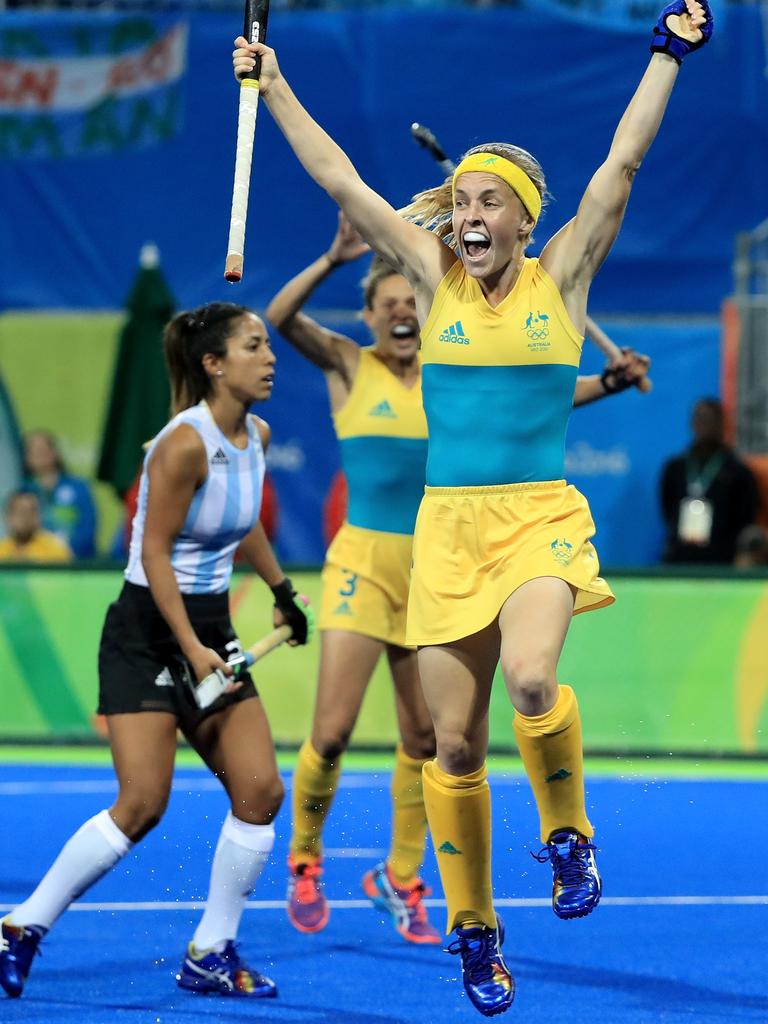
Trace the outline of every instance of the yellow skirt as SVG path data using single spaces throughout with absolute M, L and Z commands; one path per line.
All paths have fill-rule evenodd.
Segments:
M 319 629 L 340 629 L 362 634 L 401 647 L 405 646 L 406 618 L 413 537 L 406 535 L 367 530 L 344 523 L 332 542 L 327 554 L 322 574 L 323 588 L 318 619 Z
M 564 480 L 495 486 L 456 488 L 426 487 L 416 523 L 407 625 L 407 645 L 416 646 L 448 643 L 474 634 L 495 620 L 508 597 L 523 584 L 538 577 L 559 577 L 577 589 L 574 614 L 612 604 L 614 597 L 607 583 L 600 578 L 598 557 L 590 539 L 596 530 L 585 498 Z

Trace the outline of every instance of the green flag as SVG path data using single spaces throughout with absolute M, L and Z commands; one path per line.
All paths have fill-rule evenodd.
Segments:
M 128 318 L 122 328 L 97 473 L 98 479 L 112 484 L 120 496 L 130 488 L 142 463 L 144 443 L 153 438 L 168 420 L 170 411 L 170 391 L 162 348 L 162 330 L 174 312 L 175 302 L 158 264 L 157 249 L 146 245 L 142 251 L 141 266 L 127 302 Z

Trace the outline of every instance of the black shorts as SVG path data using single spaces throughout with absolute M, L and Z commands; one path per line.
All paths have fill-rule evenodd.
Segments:
M 148 588 L 125 582 L 118 599 L 109 607 L 102 632 L 99 653 L 99 698 L 98 713 L 106 715 L 152 711 L 169 712 L 177 717 L 184 733 L 193 728 L 207 716 L 232 704 L 258 695 L 249 673 L 241 673 L 242 687 L 230 694 L 221 695 L 210 707 L 203 710 L 197 707 L 191 691 L 184 659 L 176 639 L 158 609 Z M 202 644 L 213 649 L 226 660 L 229 654 L 241 649 L 230 619 L 228 593 L 214 594 L 181 595 L 192 625 Z

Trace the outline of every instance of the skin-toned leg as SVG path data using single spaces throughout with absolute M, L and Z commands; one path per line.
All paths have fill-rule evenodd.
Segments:
M 387 656 L 395 690 L 396 713 L 403 750 L 410 758 L 423 759 L 434 756 L 436 748 L 432 720 L 422 689 L 418 668 L 418 657 L 415 651 L 393 645 L 387 645 Z
M 396 707 L 401 743 L 396 753 L 390 787 L 392 799 L 392 832 L 390 849 L 386 861 L 390 880 L 402 889 L 412 888 L 418 878 L 424 856 L 427 827 L 423 793 L 423 763 L 435 754 L 434 730 L 420 682 L 416 652 L 389 644 L 387 653 L 395 689 Z M 427 922 L 426 913 L 414 904 L 411 911 L 412 918 L 407 929 L 401 924 L 399 929 L 405 937 L 418 942 L 440 942 L 439 934 Z M 389 883 L 375 883 L 387 893 Z M 371 896 L 370 886 L 364 882 L 364 886 Z
M 101 811 L 84 823 L 67 841 L 33 893 L 13 911 L 13 922 L 21 927 L 35 926 L 37 936 L 28 950 L 31 958 L 42 934 L 54 924 L 69 905 L 107 873 L 162 817 L 170 790 L 176 746 L 176 720 L 174 715 L 160 711 L 107 716 L 115 768 L 119 783 L 119 796 L 111 809 Z M 3 987 L 12 995 L 20 995 L 29 967 L 28 963 L 20 972 L 16 969 L 4 974 Z
M 481 631 L 454 644 L 424 648 L 419 651 L 419 667 L 426 700 L 434 721 L 437 744 L 437 762 L 426 762 L 423 771 L 423 793 L 431 834 L 448 906 L 447 932 L 457 927 L 496 926 L 491 883 L 491 806 L 485 766 L 488 740 L 488 712 L 492 682 L 499 651 L 499 634 L 495 623 Z
M 382 643 L 360 634 L 342 630 L 322 630 L 321 635 L 321 651 L 318 684 L 311 736 L 302 745 L 295 767 L 292 792 L 292 826 L 290 857 L 292 864 L 317 864 L 322 856 L 322 835 L 326 818 L 334 798 L 340 774 L 341 758 L 356 722 L 367 686 L 383 647 Z M 327 913 L 307 922 L 305 914 L 297 925 L 300 929 L 314 928 L 318 921 L 327 921 Z M 306 911 L 307 895 L 302 889 L 302 908 Z
M 311 738 L 313 749 L 324 759 L 333 760 L 346 750 L 353 729 L 356 723 L 367 687 L 384 646 L 382 642 L 360 634 L 339 630 L 324 630 L 321 634 L 321 648 L 319 674 Z
M 205 719 L 187 738 L 214 774 L 222 783 L 230 799 L 233 815 L 241 821 L 255 825 L 266 825 L 273 821 L 283 801 L 284 789 L 277 766 L 270 726 L 261 700 L 257 697 L 231 705 Z
M 144 712 L 132 714 L 119 714 L 106 716 L 113 762 L 119 784 L 118 798 L 109 813 L 118 828 L 133 842 L 139 841 L 159 822 L 167 805 L 171 787 L 175 757 L 177 721 L 173 714 L 164 712 Z
M 493 677 L 499 654 L 499 632 L 495 623 L 479 632 L 452 644 L 420 648 L 418 656 L 419 672 L 426 702 L 434 724 L 438 765 L 446 773 L 456 776 L 467 775 L 480 769 L 485 762 L 488 740 L 488 711 Z
M 342 630 L 322 630 L 319 675 L 311 736 L 302 746 L 297 759 L 292 788 L 292 826 L 289 861 L 288 918 L 301 932 L 317 932 L 326 926 L 329 916 L 329 909 L 318 880 L 322 871 L 322 838 L 325 822 L 335 796 L 341 769 L 340 755 L 344 752 L 357 719 L 365 692 L 383 647 L 382 643 L 360 634 Z
M 559 833 L 576 832 L 585 837 L 592 837 L 592 827 L 586 815 L 583 773 L 582 733 L 577 701 L 571 687 L 559 685 L 556 674 L 558 662 L 572 616 L 575 595 L 570 585 L 557 578 L 545 577 L 528 582 L 512 595 L 504 605 L 500 618 L 502 637 L 502 667 L 512 702 L 517 710 L 514 725 L 518 746 L 535 796 L 540 818 L 540 836 L 545 843 Z M 586 909 L 577 890 L 574 908 L 567 907 L 561 916 L 577 916 L 592 909 L 599 897 L 592 893 L 592 882 L 588 879 Z
M 501 665 L 510 698 L 515 709 L 526 716 L 539 716 L 550 710 L 557 700 L 558 688 L 556 673 L 558 662 L 572 617 L 575 597 L 573 588 L 563 580 L 553 577 L 542 577 L 528 582 L 516 590 L 503 605 L 499 618 L 499 626 L 501 633 Z
M 201 970 L 217 971 L 227 967 L 215 958 L 220 950 L 236 939 L 247 898 L 267 862 L 274 843 L 273 821 L 282 803 L 284 788 L 278 772 L 270 728 L 261 700 L 255 696 L 228 706 L 204 719 L 187 737 L 214 774 L 222 783 L 230 799 L 231 809 L 222 826 L 213 858 L 206 908 L 196 928 L 181 972 L 181 987 L 198 987 Z M 252 993 L 275 995 L 273 982 L 242 966 L 234 976 L 237 984 L 242 983 L 242 972 L 247 972 Z

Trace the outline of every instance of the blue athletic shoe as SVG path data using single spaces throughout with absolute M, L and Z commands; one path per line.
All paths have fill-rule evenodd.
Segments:
M 570 919 L 584 917 L 591 913 L 599 904 L 602 892 L 602 883 L 597 867 L 595 857 L 596 846 L 575 831 L 565 831 L 554 834 L 546 845 L 534 858 L 541 863 L 550 861 L 553 871 L 552 907 L 556 915 L 562 919 Z
M 7 917 L 0 921 L 0 984 L 10 998 L 16 998 L 21 995 L 35 955 L 46 930 L 36 926 L 13 926 Z
M 186 990 L 204 994 L 210 993 L 228 996 L 260 998 L 269 998 L 277 996 L 277 986 L 272 980 L 249 967 L 241 960 L 234 942 L 229 940 L 222 951 L 197 951 L 191 942 L 176 981 L 180 987 Z
M 501 918 L 497 916 L 497 928 L 479 927 L 455 929 L 456 938 L 445 950 L 450 953 L 461 956 L 463 981 L 466 992 L 476 1009 L 485 1016 L 493 1016 L 505 1012 L 512 1004 L 515 994 L 515 981 L 504 959 L 501 948 L 504 938 L 504 927 Z

